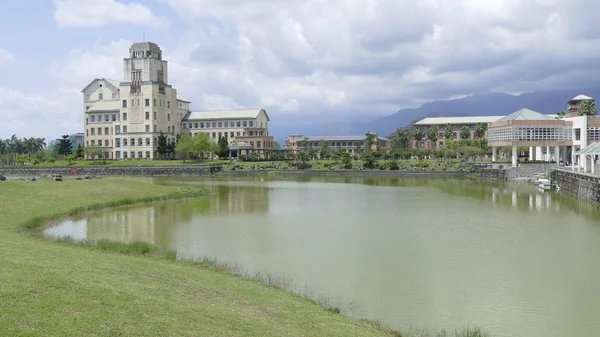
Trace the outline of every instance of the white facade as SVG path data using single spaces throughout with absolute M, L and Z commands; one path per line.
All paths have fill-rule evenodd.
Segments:
M 269 136 L 269 118 L 265 110 L 258 109 L 252 110 L 232 110 L 210 111 L 197 111 L 191 112 L 184 117 L 181 123 L 182 133 L 187 133 L 192 136 L 201 132 L 206 133 L 209 137 L 215 141 L 222 137 L 228 138 L 229 143 L 235 142 L 236 138 L 251 137 L 265 137 Z
M 174 143 L 182 118 L 188 113 L 190 102 L 177 95 L 177 91 L 168 84 L 168 62 L 162 59 L 162 52 L 156 44 L 149 42 L 142 42 L 131 45 L 129 57 L 124 59 L 123 82 L 105 79 L 96 79 L 83 89 L 84 98 L 85 146 L 98 146 L 105 149 L 105 157 L 113 159 L 140 158 L 152 159 L 157 157 L 157 139 L 161 132 L 166 135 L 169 143 Z

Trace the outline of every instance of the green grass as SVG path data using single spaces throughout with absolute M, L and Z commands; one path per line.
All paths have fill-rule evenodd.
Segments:
M 108 178 L 100 180 L 76 181 L 69 178 L 59 184 L 50 180 L 28 181 L 9 181 L 0 183 L 0 336 L 367 336 L 398 336 L 399 334 L 372 322 L 348 318 L 315 303 L 256 280 L 235 276 L 209 263 L 174 262 L 176 256 L 168 252 L 158 252 L 150 245 L 143 243 L 124 244 L 105 242 L 94 244 L 69 240 L 49 241 L 23 231 L 21 226 L 35 227 L 42 224 L 43 217 L 56 217 L 60 214 L 97 209 L 107 204 L 117 206 L 140 200 L 156 200 L 174 196 L 185 197 L 186 193 L 174 187 L 154 185 L 129 178 Z

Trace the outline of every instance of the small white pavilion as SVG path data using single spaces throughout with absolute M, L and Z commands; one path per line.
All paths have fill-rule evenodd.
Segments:
M 488 145 L 493 148 L 492 155 L 492 160 L 496 161 L 498 147 L 512 147 L 512 167 L 517 167 L 517 147 L 529 147 L 531 152 L 535 148 L 546 147 L 548 155 L 550 152 L 550 148 L 554 146 L 555 160 L 558 163 L 560 159 L 561 147 L 564 147 L 566 152 L 566 147 L 572 145 L 573 125 L 571 121 L 555 119 L 539 112 L 524 108 L 514 112 L 507 116 L 500 119 L 495 122 L 490 123 L 488 130 Z

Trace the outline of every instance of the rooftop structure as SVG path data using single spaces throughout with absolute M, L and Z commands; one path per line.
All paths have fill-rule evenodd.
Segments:
M 568 117 L 576 117 L 580 115 L 579 110 L 580 104 L 585 101 L 595 101 L 595 99 L 591 97 L 581 94 L 569 100 L 568 105 L 567 114 L 568 112 Z

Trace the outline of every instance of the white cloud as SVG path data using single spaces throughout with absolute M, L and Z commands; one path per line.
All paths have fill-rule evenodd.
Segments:
M 52 0 L 55 7 L 54 17 L 59 26 L 63 28 L 88 27 L 95 27 L 104 26 L 113 23 L 126 23 L 140 26 L 161 27 L 167 23 L 165 19 L 154 16 L 151 10 L 147 7 L 137 2 L 125 3 L 114 0 Z
M 15 59 L 14 55 L 7 50 L 5 49 L 0 48 L 0 66 L 6 65 L 11 62 L 15 60 Z
M 127 56 L 132 42 L 125 40 L 117 40 L 104 45 L 96 43 L 92 46 L 80 47 L 70 50 L 65 60 L 57 63 L 52 66 L 51 71 L 52 75 L 70 85 L 76 85 L 82 88 L 84 87 L 95 78 L 106 78 L 118 80 L 123 79 L 123 58 Z
M 0 85 L 0 116 L 13 116 L 9 123 L 0 123 L 0 132 L 1 138 L 6 138 L 15 133 L 19 137 L 43 137 L 49 139 L 57 138 L 61 134 L 68 134 L 80 131 L 83 127 L 81 121 L 82 117 L 78 114 L 73 114 L 71 109 L 79 107 L 81 102 L 77 101 L 75 96 L 58 92 L 48 96 L 39 94 L 28 93 Z

